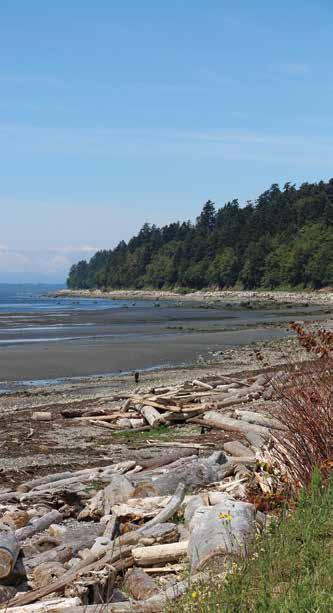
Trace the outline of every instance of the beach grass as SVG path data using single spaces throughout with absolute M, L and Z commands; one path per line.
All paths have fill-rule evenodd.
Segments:
M 177 605 L 173 604 L 173 611 L 193 613 L 246 613 L 250 612 L 295 613 L 325 613 L 333 609 L 332 579 L 333 575 L 333 515 L 332 511 L 333 495 L 333 479 L 324 487 L 319 471 L 315 471 L 309 489 L 302 491 L 297 508 L 293 513 L 287 514 L 278 522 L 274 522 L 264 536 L 258 538 L 248 559 L 236 565 L 233 573 L 223 580 L 215 576 L 205 585 L 193 587 Z

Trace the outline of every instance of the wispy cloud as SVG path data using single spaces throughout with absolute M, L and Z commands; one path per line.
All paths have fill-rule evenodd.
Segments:
M 6 156 L 10 153 L 26 153 L 56 155 L 73 155 L 81 157 L 95 156 L 106 158 L 151 159 L 187 158 L 198 159 L 210 157 L 228 160 L 249 160 L 265 162 L 280 162 L 298 164 L 319 164 L 333 160 L 333 144 L 331 139 L 309 134 L 306 138 L 298 135 L 259 131 L 222 129 L 204 132 L 198 131 L 132 130 L 116 130 L 101 126 L 95 129 L 71 129 L 14 124 L 0 124 L 0 137 Z

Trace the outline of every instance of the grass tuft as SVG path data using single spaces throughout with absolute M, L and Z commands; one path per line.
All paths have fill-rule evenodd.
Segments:
M 333 609 L 332 583 L 333 569 L 332 546 L 333 522 L 332 506 L 333 498 L 333 478 L 324 487 L 319 470 L 315 470 L 308 490 L 302 490 L 296 511 L 288 516 L 284 516 L 279 523 L 272 524 L 268 532 L 257 540 L 248 560 L 239 563 L 232 574 L 220 582 L 216 576 L 207 584 L 189 591 L 187 595 L 173 607 L 173 611 L 196 613 L 239 613 L 260 612 L 293 613 L 300 612 L 309 613 L 326 612 Z

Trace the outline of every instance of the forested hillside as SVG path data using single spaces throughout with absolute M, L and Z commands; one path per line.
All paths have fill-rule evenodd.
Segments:
M 282 287 L 309 287 L 318 288 L 333 284 L 333 178 L 326 183 L 321 181 L 317 184 L 304 183 L 298 188 L 288 183 L 282 189 L 275 183 L 254 202 L 249 202 L 242 208 L 236 199 L 217 210 L 211 201 L 207 202 L 195 222 L 175 222 L 161 228 L 145 223 L 139 233 L 126 243 L 122 240 L 114 249 L 97 252 L 89 262 L 81 261 L 71 267 L 67 283 L 69 288 L 141 288 L 145 287 L 164 288 L 179 287 L 200 289 L 207 286 L 252 288 L 261 287 L 271 288 Z

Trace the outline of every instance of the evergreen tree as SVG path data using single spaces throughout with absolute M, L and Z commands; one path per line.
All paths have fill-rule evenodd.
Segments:
M 245 288 L 296 286 L 319 288 L 333 283 L 333 178 L 326 183 L 303 184 L 298 188 L 287 182 L 281 190 L 276 183 L 258 197 L 257 202 L 249 202 L 242 208 L 237 200 L 232 200 L 217 211 L 211 199 L 206 202 L 194 225 L 189 222 L 175 222 L 161 228 L 145 223 L 137 234 L 127 244 L 122 240 L 114 249 L 99 251 L 87 263 L 84 259 L 71 267 L 67 282 L 69 288 L 141 288 L 146 286 L 159 288 L 180 286 L 198 289 L 210 286 L 226 287 L 241 286 Z

